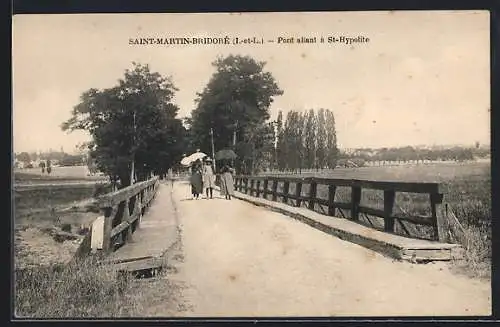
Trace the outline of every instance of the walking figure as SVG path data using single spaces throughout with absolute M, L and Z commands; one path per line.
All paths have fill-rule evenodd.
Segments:
M 47 161 L 47 167 L 46 169 L 48 174 L 50 174 L 52 170 L 51 163 L 50 159 L 48 160 Z
M 199 195 L 204 192 L 203 191 L 203 186 L 201 168 L 201 162 L 199 163 L 197 162 L 193 164 L 192 168 L 192 172 L 190 180 L 191 184 L 191 188 L 193 199 L 199 199 Z
M 205 160 L 205 164 L 203 167 L 203 185 L 205 189 L 207 199 L 213 199 L 213 188 L 215 184 L 215 175 L 212 168 L 212 161 L 209 157 Z
M 42 175 L 45 171 L 45 162 L 43 161 L 41 161 L 40 164 Z
M 233 175 L 234 171 L 229 165 L 225 165 L 221 170 L 221 193 L 225 195 L 225 199 L 230 200 L 231 200 L 231 196 L 234 196 L 234 182 Z

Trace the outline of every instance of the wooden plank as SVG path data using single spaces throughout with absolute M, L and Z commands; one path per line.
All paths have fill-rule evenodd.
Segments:
M 115 269 L 119 271 L 126 272 L 136 272 L 145 270 L 160 269 L 166 265 L 164 261 L 159 258 L 146 258 L 144 259 L 136 260 L 120 263 L 115 264 Z
M 433 226 L 433 224 L 432 217 L 424 216 L 407 217 L 401 216 L 393 215 L 393 218 L 399 220 L 403 221 L 407 221 L 414 224 L 419 225 L 429 226 Z
M 314 181 L 316 180 L 311 180 L 310 186 L 308 203 L 308 207 L 310 210 L 314 210 L 314 206 L 317 194 L 317 183 Z
M 384 220 L 384 230 L 387 232 L 394 232 L 394 223 L 395 223 L 394 219 L 392 215 L 395 199 L 395 191 L 393 190 L 384 190 L 384 212 L 383 216 Z
M 344 209 L 349 210 L 353 207 L 352 206 L 350 202 L 349 203 L 347 202 L 334 202 L 336 208 Z
M 402 258 L 400 258 L 404 260 L 427 261 L 448 261 L 452 259 L 452 253 L 451 249 L 441 249 L 437 244 L 435 249 L 404 249 L 402 252 Z
M 120 203 L 124 201 L 132 196 L 137 194 L 144 189 L 158 182 L 158 177 L 151 178 L 152 179 L 135 184 L 114 192 L 102 195 L 97 198 L 99 203 L 101 207 L 110 207 Z
M 288 181 L 298 183 L 310 183 L 313 178 L 319 185 L 334 185 L 338 187 L 340 186 L 357 187 L 380 190 L 393 190 L 396 192 L 421 193 L 439 193 L 439 183 L 417 182 L 382 181 L 376 181 L 353 179 L 340 179 L 330 178 L 308 177 L 301 178 L 299 177 L 279 177 L 279 180 L 284 181 Z M 265 176 L 254 177 L 250 176 L 249 177 L 262 180 L 266 178 Z
M 328 187 L 328 199 L 327 203 L 328 207 L 328 215 L 331 216 L 335 216 L 335 198 L 336 186 L 332 184 L 331 183 Z
M 408 182 L 399 182 L 379 181 L 353 180 L 353 185 L 358 187 L 370 189 L 383 190 L 393 190 L 396 192 L 422 193 L 429 193 L 438 192 L 439 188 L 439 183 Z
M 112 222 L 118 210 L 118 206 L 112 206 L 114 207 L 110 207 L 104 208 L 104 217 L 103 238 L 102 249 L 105 254 L 109 253 L 111 250 L 111 238 Z
M 295 199 L 296 201 L 296 207 L 300 207 L 301 205 L 302 199 L 301 194 L 302 186 L 302 182 L 297 182 L 296 185 Z
M 278 179 L 275 178 L 273 181 L 272 190 L 272 199 L 273 201 L 277 201 L 277 195 L 278 197 L 277 191 L 278 183 Z
M 362 206 L 358 206 L 358 212 L 360 213 L 364 213 L 373 216 L 384 218 L 384 211 L 379 209 L 375 209 L 370 207 Z
M 267 199 L 268 189 L 268 179 L 265 179 L 263 183 L 263 198 L 266 199 Z
M 285 180 L 284 183 L 284 189 L 283 187 L 284 191 L 283 202 L 288 203 L 289 194 L 289 190 L 290 182 L 287 180 Z
M 359 220 L 359 207 L 361 199 L 361 187 L 353 186 L 351 192 L 351 218 L 354 220 Z
M 113 228 L 110 234 L 111 239 L 112 238 L 116 236 L 130 226 L 130 222 L 128 221 L 123 221 L 118 225 Z
M 443 195 L 438 193 L 430 194 L 431 207 L 432 221 L 434 229 L 434 236 L 435 240 L 440 241 L 444 241 L 445 237 L 445 214 L 444 209 L 442 203 Z

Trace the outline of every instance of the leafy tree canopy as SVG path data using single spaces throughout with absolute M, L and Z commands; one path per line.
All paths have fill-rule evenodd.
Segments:
M 159 73 L 150 71 L 149 66 L 133 63 L 133 69 L 127 69 L 123 78 L 118 81 L 118 85 L 108 89 L 100 90 L 93 88 L 83 93 L 78 104 L 73 109 L 71 117 L 61 125 L 62 129 L 67 131 L 84 130 L 90 133 L 92 140 L 88 145 L 91 157 L 95 158 L 99 169 L 109 175 L 112 180 L 120 179 L 122 186 L 130 185 L 131 164 L 134 159 L 138 180 L 143 180 L 152 172 L 160 173 L 165 171 L 167 167 L 178 161 L 182 152 L 184 128 L 181 121 L 176 118 L 179 108 L 171 102 L 177 89 L 170 78 L 162 77 Z
M 261 132 L 270 116 L 269 109 L 275 96 L 283 95 L 283 91 L 279 88 L 271 73 L 264 71 L 265 62 L 258 62 L 247 56 L 231 55 L 225 58 L 219 57 L 212 63 L 216 70 L 206 86 L 196 99 L 197 107 L 192 113 L 190 121 L 192 140 L 204 152 L 211 153 L 210 129 L 213 128 L 216 151 L 225 148 L 233 148 L 234 134 L 236 130 L 236 145 L 234 149 L 239 157 L 238 164 L 243 165 L 242 158 L 249 158 L 246 167 L 255 166 L 255 161 L 262 157 L 258 147 L 248 146 L 250 141 L 257 144 L 265 142 L 266 137 L 259 141 L 260 134 L 255 136 L 257 130 Z

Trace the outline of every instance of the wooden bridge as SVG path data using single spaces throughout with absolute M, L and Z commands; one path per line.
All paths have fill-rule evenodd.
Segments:
M 460 245 L 446 243 L 446 209 L 438 184 L 389 182 L 339 179 L 250 176 L 236 176 L 235 199 L 229 201 L 217 195 L 212 199 L 191 200 L 189 182 L 181 180 L 168 181 L 155 178 L 100 197 L 98 201 L 102 213 L 101 224 L 95 223 L 81 248 L 80 254 L 99 253 L 104 262 L 120 272 L 153 276 L 169 264 L 170 249 L 181 243 L 187 263 L 181 277 L 197 291 L 189 295 L 199 308 L 190 314 L 210 316 L 286 314 L 287 310 L 295 310 L 292 315 L 301 315 L 308 308 L 308 315 L 337 314 L 369 314 L 374 312 L 355 302 L 345 306 L 339 304 L 327 310 L 329 295 L 317 287 L 329 285 L 351 293 L 355 283 L 366 283 L 366 279 L 351 269 L 373 269 L 367 297 L 390 280 L 406 286 L 403 291 L 393 291 L 382 314 L 395 315 L 455 314 L 464 315 L 483 312 L 484 306 L 490 299 L 482 288 L 475 285 L 464 286 L 447 274 L 433 304 L 422 301 L 423 293 L 435 292 L 425 284 L 440 285 L 439 275 L 418 275 L 417 270 L 408 270 L 408 266 L 421 266 L 402 262 L 448 261 L 461 255 Z M 306 295 L 302 302 L 291 303 L 284 294 L 279 280 L 269 285 L 269 278 L 288 280 L 287 275 L 299 272 L 307 286 L 297 286 L 303 292 L 320 292 Z M 464 297 L 463 293 L 472 292 L 466 304 L 454 306 L 446 305 L 446 298 Z M 270 296 L 254 292 L 262 287 L 269 288 Z M 210 297 L 221 298 L 227 307 L 218 306 Z M 261 307 L 258 301 L 269 302 L 271 298 L 280 302 Z M 248 298 L 237 297 L 237 292 L 248 292 Z M 233 282 L 246 277 L 246 282 L 236 286 Z M 342 278 L 348 284 L 333 282 L 337 278 Z M 290 296 L 300 296 L 291 291 Z M 280 307 L 285 311 L 277 313 Z

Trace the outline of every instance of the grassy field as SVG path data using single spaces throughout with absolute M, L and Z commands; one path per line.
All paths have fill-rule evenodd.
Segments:
M 467 250 L 467 269 L 470 274 L 481 277 L 489 277 L 491 258 L 491 167 L 489 163 L 453 163 L 395 166 L 366 167 L 354 168 L 340 168 L 332 170 L 302 172 L 301 176 L 305 177 L 314 176 L 320 177 L 392 181 L 439 182 L 444 196 L 444 200 L 464 228 L 466 240 L 452 237 L 447 241 L 463 244 Z M 430 216 L 430 205 L 428 196 L 424 195 L 404 193 L 397 193 L 394 213 L 405 216 L 420 215 Z M 363 190 L 362 194 L 361 205 L 377 209 L 383 209 L 383 191 Z M 431 227 L 407 225 L 414 237 L 431 238 L 433 232 Z M 350 188 L 339 187 L 336 193 L 336 201 L 343 202 L 350 202 Z M 383 228 L 383 219 L 361 215 L 362 223 L 372 225 L 377 228 Z M 327 187 L 318 185 L 318 197 L 328 199 Z M 406 235 L 401 227 L 396 223 L 396 233 Z M 308 195 L 309 186 L 304 185 L 302 189 L 302 195 Z M 289 193 L 295 192 L 295 186 L 291 183 Z M 297 176 L 297 174 L 280 174 L 284 176 Z M 324 208 L 319 207 L 315 209 L 322 213 Z M 350 215 L 347 210 L 346 216 Z
M 41 169 L 37 168 L 19 169 L 14 169 L 14 183 L 21 184 L 45 183 L 52 182 L 63 182 L 68 181 L 72 182 L 77 181 L 103 181 L 107 178 L 103 176 L 87 176 L 87 168 L 84 166 L 70 166 L 68 167 L 54 167 L 50 175 L 46 173 L 42 174 Z

